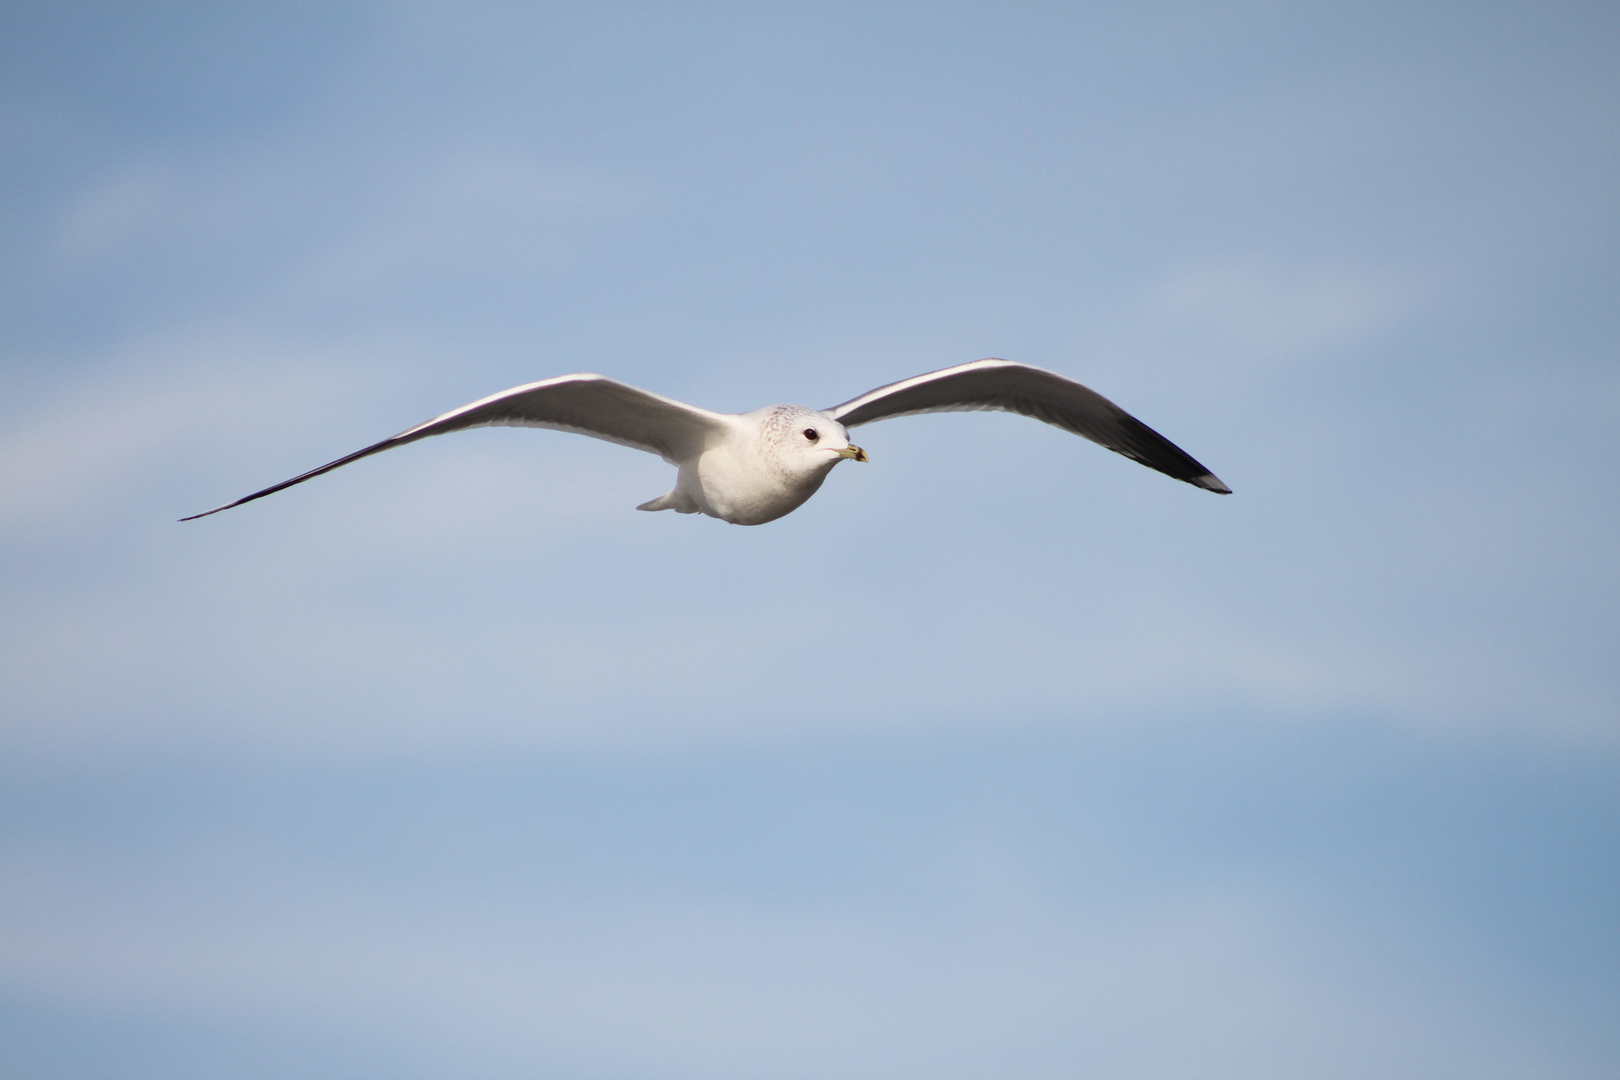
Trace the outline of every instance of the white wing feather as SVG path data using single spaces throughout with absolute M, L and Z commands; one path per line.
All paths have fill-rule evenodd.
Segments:
M 676 465 L 702 451 L 710 438 L 727 430 L 724 417 L 591 373 L 561 376 L 512 388 L 461 407 L 301 475 L 184 520 L 192 520 L 258 499 L 375 453 L 427 437 L 475 427 L 496 426 L 540 427 L 579 433 L 653 453 Z

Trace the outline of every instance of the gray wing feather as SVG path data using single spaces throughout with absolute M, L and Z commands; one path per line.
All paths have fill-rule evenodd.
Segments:
M 579 433 L 654 453 L 675 465 L 701 450 L 710 436 L 725 429 L 721 416 L 597 375 L 588 373 L 563 376 L 515 387 L 465 405 L 389 438 L 293 478 L 205 512 L 180 520 L 193 520 L 258 499 L 373 454 L 431 436 L 475 427 L 498 426 L 540 427 Z
M 1038 419 L 1088 439 L 1160 472 L 1213 492 L 1229 495 L 1230 489 L 1190 455 L 1104 397 L 1082 385 L 1043 369 L 999 359 L 985 359 L 929 373 L 881 387 L 825 411 L 848 428 L 887 418 L 931 412 L 989 410 L 1008 411 Z

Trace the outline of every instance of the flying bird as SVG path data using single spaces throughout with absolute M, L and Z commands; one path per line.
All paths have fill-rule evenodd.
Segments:
M 824 411 L 780 404 L 737 415 L 710 412 L 594 374 L 570 374 L 515 387 L 473 402 L 303 474 L 184 520 L 193 520 L 264 497 L 370 455 L 428 437 L 469 428 L 492 426 L 540 427 L 575 432 L 657 454 L 678 469 L 674 489 L 636 508 L 705 514 L 736 525 L 761 525 L 797 509 L 819 489 L 832 467 L 844 460 L 868 461 L 865 451 L 849 441 L 848 430 L 877 420 L 929 412 L 995 410 L 1027 415 L 1084 437 L 1151 468 L 1208 491 L 1229 495 L 1230 489 L 1198 461 L 1101 395 L 1053 372 L 1001 359 L 983 359 L 891 383 Z

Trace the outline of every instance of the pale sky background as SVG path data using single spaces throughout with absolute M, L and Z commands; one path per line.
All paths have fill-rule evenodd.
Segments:
M 6 1077 L 681 1080 L 1611 1078 L 1620 1072 L 1620 12 L 1612 4 L 250 5 L 15 3 L 0 8 L 0 1070 Z M 555 374 L 594 370 L 706 407 L 829 406 L 884 382 L 988 355 L 1054 368 L 1110 396 L 1209 465 L 1237 494 L 1217 499 L 1038 423 L 994 414 L 899 419 L 860 432 L 872 464 L 840 466 L 803 510 L 759 529 L 631 508 L 668 488 L 672 470 L 651 456 L 557 432 L 490 430 L 424 441 L 203 522 L 176 522 L 493 391 Z

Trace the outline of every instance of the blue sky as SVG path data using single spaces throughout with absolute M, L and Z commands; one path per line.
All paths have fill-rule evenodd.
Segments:
M 1618 18 L 1607 5 L 1251 5 L 220 5 L 13 5 L 0 14 L 0 697 L 0 1066 L 15 1077 L 1244 1077 L 1610 1077 L 1620 1068 L 1620 732 L 1616 464 L 1620 460 Z M 490 392 L 550 375 L 593 370 L 715 410 L 836 403 L 887 381 L 989 355 L 1056 369 L 1110 396 L 1212 467 L 1237 493 L 1218 499 L 1026 419 L 984 414 L 908 418 L 862 429 L 871 464 L 840 467 L 805 508 L 758 529 L 631 509 L 669 487 L 669 467 L 647 455 L 561 433 L 499 430 L 428 439 L 204 522 L 175 522 Z

